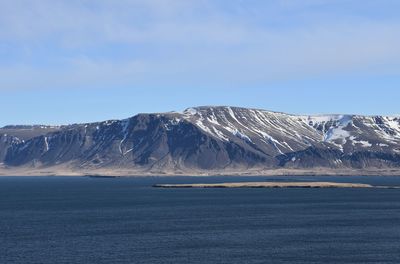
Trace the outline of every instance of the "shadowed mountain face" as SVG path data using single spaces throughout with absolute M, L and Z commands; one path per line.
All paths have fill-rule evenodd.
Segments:
M 16 144 L 25 142 L 25 141 L 44 134 L 56 131 L 60 129 L 60 127 L 53 126 L 33 125 L 31 126 L 7 126 L 0 129 L 0 163 L 2 163 L 7 153 L 9 147 Z
M 151 171 L 212 170 L 258 168 L 312 168 L 316 167 L 337 168 L 385 168 L 400 167 L 400 118 L 377 116 L 373 117 L 348 115 L 298 116 L 260 110 L 230 107 L 200 107 L 187 109 L 182 113 L 140 114 L 128 119 L 56 127 L 36 126 L 6 127 L 0 129 L 0 161 L 9 166 L 26 166 L 45 167 L 64 164 L 77 168 L 138 168 Z

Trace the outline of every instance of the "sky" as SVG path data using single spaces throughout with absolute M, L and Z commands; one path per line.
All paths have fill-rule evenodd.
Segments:
M 394 0 L 125 0 L 12 0 L 0 0 L 0 126 L 11 124 L 65 124 L 125 118 L 145 112 L 181 111 L 191 106 L 222 105 L 249 107 L 298 114 L 340 113 L 374 115 L 399 115 L 400 81 L 400 1 Z

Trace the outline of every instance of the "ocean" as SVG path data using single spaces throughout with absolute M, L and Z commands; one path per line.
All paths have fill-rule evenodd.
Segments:
M 208 183 L 250 181 L 327 181 L 350 182 L 400 186 L 400 177 L 236 177 L 146 177 L 112 178 L 84 177 L 0 177 L 0 264 L 32 263 L 43 264 L 80 263 L 84 264 L 119 263 L 242 263 L 400 263 L 400 189 L 222 189 L 169 189 L 153 188 L 152 184 L 171 183 Z

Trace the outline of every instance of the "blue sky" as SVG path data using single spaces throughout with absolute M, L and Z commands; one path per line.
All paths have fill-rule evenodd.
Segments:
M 60 124 L 128 117 L 140 112 L 179 111 L 191 106 L 206 105 L 229 105 L 260 108 L 291 113 L 345 113 L 399 115 L 400 81 L 400 1 L 394 0 L 146 0 L 100 0 L 94 1 L 76 0 L 0 1 L 0 125 L 33 123 Z

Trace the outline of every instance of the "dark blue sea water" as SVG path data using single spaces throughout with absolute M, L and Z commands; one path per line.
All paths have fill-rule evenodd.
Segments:
M 400 177 L 273 177 L 243 178 L 233 177 L 195 178 L 191 177 L 169 178 L 164 177 L 137 178 L 37 177 L 0 177 L 0 264 L 31 263 L 44 264 L 67 263 L 99 264 L 106 263 L 400 263 L 400 189 L 160 189 L 150 187 L 156 183 L 178 183 L 277 180 L 316 180 L 371 183 L 381 185 L 400 185 Z

